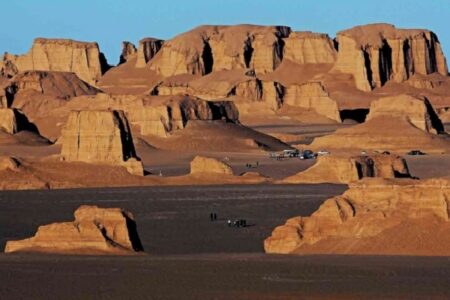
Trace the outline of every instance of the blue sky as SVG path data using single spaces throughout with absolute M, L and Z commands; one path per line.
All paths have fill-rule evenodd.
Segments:
M 438 35 L 447 57 L 450 57 L 450 0 L 376 0 L 372 1 L 360 0 L 200 0 L 162 0 L 158 1 L 134 0 L 2 0 L 1 8 L 0 45 L 0 52 L 6 51 L 17 54 L 25 53 L 31 46 L 34 37 L 69 38 L 84 41 L 97 41 L 110 63 L 117 63 L 121 48 L 121 41 L 126 40 L 137 43 L 142 37 L 156 37 L 166 39 L 199 25 L 208 24 L 238 24 L 287 25 L 296 30 L 308 30 L 327 33 L 334 37 L 337 31 L 363 24 L 381 22 L 390 23 L 402 28 L 428 28 Z

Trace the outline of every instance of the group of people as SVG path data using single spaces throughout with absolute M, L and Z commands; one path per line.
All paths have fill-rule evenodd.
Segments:
M 252 168 L 255 166 L 253 164 L 247 163 L 246 162 L 246 167 L 248 168 Z M 256 160 L 255 168 L 258 168 L 259 164 L 258 160 L 257 162 Z

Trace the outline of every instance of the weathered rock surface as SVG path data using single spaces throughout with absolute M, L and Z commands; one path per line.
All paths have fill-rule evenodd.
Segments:
M 326 64 L 328 63 L 333 64 L 336 60 L 337 56 L 337 52 L 334 46 L 333 40 L 330 39 L 328 35 L 309 32 L 293 32 L 283 41 L 285 42 L 283 59 L 288 59 L 296 63 L 303 64 Z
M 328 155 L 326 156 L 319 156 L 316 163 L 311 167 L 306 170 L 283 180 L 283 182 L 290 183 L 348 183 L 368 177 L 394 178 L 399 177 L 410 177 L 408 167 L 404 159 L 396 155 L 344 156 Z
M 126 41 L 122 42 L 122 52 L 120 56 L 119 63 L 120 64 L 124 63 L 131 59 L 136 57 L 137 55 L 137 50 L 134 44 L 130 42 Z
M 73 72 L 80 78 L 91 85 L 95 85 L 102 75 L 108 68 L 106 61 L 103 55 L 100 51 L 97 43 L 80 42 L 72 40 L 60 39 L 47 39 L 39 38 L 34 40 L 33 46 L 27 54 L 18 56 L 16 55 L 5 54 L 3 58 L 3 62 L 0 66 L 0 73 L 10 75 L 14 75 L 20 72 L 33 70 L 44 71 L 50 71 Z
M 0 156 L 0 171 L 10 170 L 14 171 L 18 169 L 20 165 L 20 163 L 18 159 L 11 157 L 4 156 Z
M 152 38 L 144 38 L 139 41 L 139 45 L 138 47 L 137 54 L 136 67 L 141 68 L 145 66 L 156 54 L 161 48 L 164 42 L 163 40 Z
M 130 254 L 143 250 L 136 228 L 136 225 L 132 214 L 122 209 L 116 208 L 100 208 L 96 206 L 92 206 L 82 205 L 74 212 L 75 220 L 71 222 L 56 223 L 40 226 L 37 231 L 34 237 L 22 240 L 14 241 L 8 241 L 5 248 L 5 253 L 22 252 L 37 252 L 52 253 L 75 254 Z
M 2 130 L 8 133 L 13 134 L 17 132 L 18 130 L 16 115 L 13 109 L 4 108 L 0 108 L 0 130 Z
M 449 218 L 450 180 L 442 178 L 423 181 L 407 180 L 396 180 L 366 179 L 356 183 L 350 184 L 350 188 L 342 195 L 326 200 L 317 211 L 309 217 L 297 217 L 287 220 L 286 224 L 275 228 L 271 236 L 264 241 L 264 248 L 267 253 L 324 254 L 359 254 L 382 255 L 450 255 Z
M 92 163 L 101 163 L 125 166 L 129 172 L 136 175 L 143 175 L 143 167 L 136 154 L 130 129 L 125 114 L 121 111 L 72 111 L 62 132 L 62 142 L 61 157 L 66 161 L 80 161 Z
M 357 88 L 364 91 L 369 91 L 376 87 L 382 86 L 388 81 L 403 82 L 416 73 L 425 75 L 437 72 L 447 77 L 448 71 L 446 61 L 437 37 L 433 32 L 426 30 L 416 30 L 398 29 L 388 24 L 370 24 L 372 25 L 359 26 L 338 33 L 337 38 L 339 45 L 338 57 L 333 71 L 353 74 Z
M 283 103 L 287 105 L 304 108 L 309 110 L 313 110 L 319 114 L 323 115 L 332 120 L 339 122 L 341 121 L 339 113 L 339 109 L 336 101 L 332 99 L 321 82 L 307 82 L 300 85 L 292 85 L 286 88 L 283 98 Z
M 197 156 L 191 161 L 190 168 L 190 174 L 193 175 L 222 174 L 220 175 L 233 175 L 233 171 L 231 167 L 225 163 L 214 158 L 210 158 L 201 156 Z
M 396 96 L 384 97 L 372 102 L 370 107 L 370 111 L 366 119 L 368 121 L 379 116 L 387 115 L 388 116 L 401 118 L 405 118 L 415 126 L 423 131 L 436 134 L 444 131 L 443 125 L 442 123 L 430 102 L 425 97 L 415 97 L 408 95 L 400 95 Z
M 258 73 L 262 74 L 273 71 L 281 62 L 283 53 L 283 43 L 282 38 L 289 36 L 290 28 L 282 26 L 269 27 L 249 25 L 239 25 L 237 26 L 202 26 L 180 35 L 166 42 L 150 64 L 151 68 L 166 77 L 181 74 L 205 75 L 213 71 L 228 70 L 239 68 L 252 68 Z

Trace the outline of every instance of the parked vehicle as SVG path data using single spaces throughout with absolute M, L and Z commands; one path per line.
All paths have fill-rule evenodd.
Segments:
M 323 150 L 319 150 L 317 153 L 318 156 L 329 155 L 330 153 L 330 152 Z
M 407 155 L 425 155 L 427 154 L 419 150 L 412 150 L 408 152 Z
M 296 149 L 292 149 L 294 150 L 283 150 L 283 153 L 285 157 L 298 157 L 300 155 L 300 151 Z
M 313 151 L 309 150 L 304 150 L 300 156 L 299 158 L 302 159 L 312 159 L 316 157 L 316 156 Z

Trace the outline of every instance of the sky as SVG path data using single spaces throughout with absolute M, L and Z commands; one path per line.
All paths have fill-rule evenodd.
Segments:
M 7 52 L 17 54 L 26 53 L 31 47 L 33 39 L 37 37 L 56 38 L 69 38 L 82 41 L 97 41 L 111 64 L 117 64 L 120 54 L 122 41 L 130 41 L 137 44 L 141 38 L 150 37 L 168 39 L 180 33 L 204 24 L 219 25 L 244 24 L 277 25 L 286 25 L 297 31 L 307 30 L 328 33 L 332 38 L 339 31 L 358 25 L 373 23 L 390 23 L 400 28 L 425 28 L 434 31 L 438 36 L 447 57 L 450 57 L 450 0 L 322 0 L 164 0 L 21 0 L 0 0 L 1 19 L 0 34 L 0 53 Z

